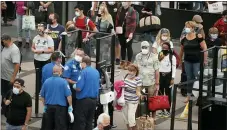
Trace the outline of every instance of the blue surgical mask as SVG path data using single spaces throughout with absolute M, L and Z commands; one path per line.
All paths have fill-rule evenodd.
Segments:
M 192 32 L 191 31 L 191 29 L 189 28 L 185 28 L 185 32 L 188 33 Z

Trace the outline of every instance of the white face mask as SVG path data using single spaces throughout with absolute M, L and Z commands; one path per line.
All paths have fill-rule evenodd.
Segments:
M 160 38 L 164 41 L 166 41 L 168 38 L 169 37 L 163 36 Z
M 13 93 L 17 95 L 18 95 L 20 90 L 17 88 L 13 87 Z
M 210 34 L 211 38 L 213 39 L 217 39 L 218 35 L 219 34 Z
M 79 12 L 75 12 L 75 14 L 78 18 L 80 15 L 80 13 Z
M 148 55 L 149 50 L 147 49 L 142 49 L 142 54 L 146 55 L 147 53 Z
M 82 61 L 82 57 L 81 57 L 77 55 L 76 54 L 75 59 L 77 62 L 81 62 Z
M 122 6 L 125 7 L 129 6 L 128 5 L 127 2 L 122 2 Z
M 191 29 L 189 28 L 185 28 L 185 32 L 188 33 L 192 32 L 191 31 Z

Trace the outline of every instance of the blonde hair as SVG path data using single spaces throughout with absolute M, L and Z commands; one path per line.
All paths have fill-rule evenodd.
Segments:
M 105 4 L 101 4 L 99 8 L 99 10 L 103 12 L 103 16 L 101 16 L 102 20 L 108 20 L 110 22 L 108 19 L 109 15 L 110 15 L 107 8 Z
M 72 21 L 68 21 L 65 26 L 65 28 L 66 30 L 73 25 L 74 25 L 74 22 Z
M 185 21 L 185 26 L 189 25 L 190 27 L 195 28 L 197 24 L 196 22 L 192 21 L 187 21 L 186 23 Z
M 209 29 L 209 34 L 218 34 L 219 32 L 217 28 L 215 27 L 213 27 Z
M 162 28 L 158 33 L 156 37 L 156 41 L 158 45 L 161 45 L 161 38 L 162 34 L 167 33 L 167 37 L 168 37 L 167 41 L 170 41 L 171 37 L 170 36 L 170 31 L 168 29 L 164 28 Z

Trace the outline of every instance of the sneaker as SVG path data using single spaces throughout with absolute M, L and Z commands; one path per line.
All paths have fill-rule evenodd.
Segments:
M 158 113 L 157 116 L 159 117 L 163 117 L 164 116 L 164 112 L 162 111 Z
M 164 115 L 162 115 L 166 118 L 170 117 L 170 113 L 169 112 L 165 110 Z

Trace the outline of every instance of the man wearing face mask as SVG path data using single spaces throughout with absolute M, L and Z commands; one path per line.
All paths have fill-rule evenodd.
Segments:
M 53 76 L 51 77 L 45 81 L 41 90 L 41 100 L 43 103 L 44 107 L 45 119 L 45 124 L 49 124 L 45 126 L 45 129 L 47 130 L 68 130 L 68 117 L 67 115 L 73 111 L 72 104 L 72 98 L 70 88 L 66 80 L 60 77 L 62 74 L 62 69 L 60 66 L 56 65 L 55 65 L 53 69 Z M 68 110 L 67 108 L 68 105 Z
M 42 69 L 42 85 L 45 81 L 45 80 L 51 77 L 52 77 L 53 73 L 53 68 L 55 65 L 59 65 L 59 67 L 62 61 L 62 57 L 61 52 L 54 52 L 53 54 L 52 52 L 51 59 L 51 63 L 46 64 Z
M 61 26 L 58 22 L 59 18 L 58 14 L 54 13 L 51 13 L 49 16 L 49 18 L 47 22 L 48 23 L 47 28 L 48 35 L 51 36 L 54 41 L 54 50 L 61 50 L 62 44 L 62 39 L 61 35 L 63 31 L 64 33 L 65 29 L 62 25 Z
M 23 90 L 24 86 L 24 80 L 22 79 L 15 79 L 13 86 L 13 90 L 11 90 L 7 93 L 5 99 L 4 97 L 4 102 L 7 107 L 7 112 L 5 113 L 6 117 L 6 129 L 9 130 L 27 130 L 28 128 L 28 124 L 31 117 L 32 111 L 32 101 L 31 97 L 28 93 Z
M 73 21 L 76 28 L 84 30 L 90 30 L 95 32 L 99 32 L 98 31 L 94 23 L 89 18 L 85 16 L 83 10 L 84 12 L 84 6 L 80 4 L 79 4 L 75 7 L 74 8 L 76 17 L 73 18 Z M 91 46 L 89 42 L 90 38 L 94 36 L 92 35 L 95 35 L 95 33 L 83 32 L 82 33 L 82 38 L 83 40 L 82 47 L 85 53 L 89 56 L 91 55 L 90 49 L 91 51 Z
M 158 55 L 150 52 L 150 46 L 149 42 L 145 41 L 144 41 L 142 42 L 141 43 L 141 51 L 140 53 L 136 55 L 135 61 L 134 61 L 136 65 L 138 65 L 140 71 L 139 76 L 141 79 L 143 83 L 141 90 L 146 89 L 148 90 L 148 96 L 150 97 L 155 96 L 158 94 L 159 88 L 159 66 Z M 152 116 L 155 120 L 156 113 L 157 112 L 152 112 Z
M 100 83 L 100 75 L 98 71 L 95 68 L 91 67 L 91 60 L 89 56 L 84 56 L 80 65 L 82 69 L 81 74 L 78 79 L 77 83 L 73 85 L 73 87 L 76 91 L 76 106 L 74 111 L 74 115 L 75 119 L 73 129 L 80 130 L 92 130 L 93 126 L 92 124 L 96 108 L 96 104 L 99 93 Z
M 108 114 L 104 113 L 103 113 L 99 115 L 97 122 L 97 127 L 94 129 L 92 130 L 110 130 L 111 129 L 110 122 L 110 116 Z
M 42 76 L 42 70 L 43 66 L 50 62 L 51 53 L 54 51 L 54 43 L 52 38 L 48 35 L 44 33 L 45 26 L 42 22 L 41 24 L 38 24 L 38 30 L 37 28 L 38 34 L 38 35 L 34 37 L 33 42 L 31 49 L 34 54 L 34 65 L 36 69 L 36 70 L 40 69 L 38 70 L 40 71 L 36 71 L 36 76 L 39 72 L 41 76 Z M 40 77 L 40 84 L 41 82 L 42 77 Z
M 82 57 L 84 57 L 84 55 L 85 55 L 83 50 L 79 48 L 78 47 L 75 51 L 74 56 L 66 63 L 64 68 L 65 68 L 63 72 L 63 78 L 65 78 L 68 82 L 70 86 L 72 93 L 73 102 L 73 106 L 75 106 L 75 102 L 74 102 L 76 99 L 76 93 L 74 89 L 71 87 L 76 83 L 81 72 L 82 67 L 81 69 L 80 64 L 82 61 Z

